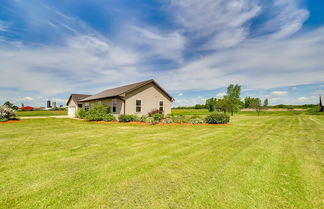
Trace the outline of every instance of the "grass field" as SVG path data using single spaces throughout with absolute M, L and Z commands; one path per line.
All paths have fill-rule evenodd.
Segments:
M 52 111 L 45 110 L 42 110 L 38 111 L 19 111 L 15 114 L 19 117 L 30 116 L 48 116 L 63 115 L 67 115 L 67 111 L 66 110 Z
M 324 190 L 323 143 L 324 117 L 303 115 L 289 116 L 262 116 L 236 115 L 228 126 L 162 126 L 98 123 L 66 119 L 32 119 L 14 123 L 0 124 L 0 208 L 150 208 L 304 208 L 323 208 Z
M 206 116 L 212 113 L 207 110 L 208 109 L 172 109 L 172 114 L 177 115 L 185 115 L 191 116 L 195 115 Z M 279 116 L 298 115 L 304 114 L 306 113 L 306 109 L 305 111 L 296 111 L 292 110 L 290 111 L 264 111 L 260 112 L 260 116 Z M 238 115 L 244 115 L 257 116 L 258 114 L 257 112 L 253 111 L 240 111 L 236 113 L 233 114 Z

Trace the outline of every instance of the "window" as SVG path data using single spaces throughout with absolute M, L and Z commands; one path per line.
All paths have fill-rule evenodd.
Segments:
M 141 100 L 136 100 L 136 112 L 141 112 Z
M 160 101 L 159 104 L 159 110 L 163 112 L 164 110 L 163 105 L 163 101 Z
M 85 103 L 84 110 L 87 111 L 91 108 L 90 107 L 89 103 Z
M 78 104 L 78 107 L 81 108 L 82 108 L 82 104 Z
M 115 113 L 117 112 L 117 100 L 113 99 L 112 102 L 112 112 Z

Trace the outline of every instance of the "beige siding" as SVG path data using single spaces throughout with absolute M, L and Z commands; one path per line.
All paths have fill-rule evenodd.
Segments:
M 100 104 L 101 101 L 101 104 L 111 108 L 110 109 L 112 114 L 117 114 L 115 115 L 123 114 L 124 112 L 124 103 L 121 99 L 117 98 L 112 98 L 114 99 L 103 99 L 99 100 L 89 101 L 90 106 L 93 106 L 95 104 Z M 113 113 L 112 110 L 112 100 L 115 99 L 116 99 L 117 103 L 117 109 L 116 113 Z M 83 105 L 84 107 L 84 104 Z
M 164 106 L 164 114 L 170 114 L 171 112 L 171 102 L 169 97 L 155 85 L 152 83 L 150 83 L 146 85 L 126 94 L 126 114 L 131 114 L 146 115 L 146 114 L 154 109 L 159 109 L 159 102 L 163 100 Z M 143 110 L 140 113 L 136 113 L 136 100 L 139 99 L 142 101 L 141 109 Z

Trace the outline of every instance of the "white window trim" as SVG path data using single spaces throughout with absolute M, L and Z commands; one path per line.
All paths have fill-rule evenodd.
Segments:
M 142 113 L 142 105 L 143 107 L 142 99 L 141 98 L 137 98 L 135 101 L 135 113 Z M 140 100 L 141 102 L 141 106 L 140 104 L 141 111 L 139 112 L 137 112 L 137 103 L 136 105 L 137 100 Z
M 160 100 L 159 103 L 159 111 L 162 106 L 162 110 L 164 113 L 164 104 L 165 104 L 164 101 L 165 100 Z M 162 102 L 163 104 L 161 107 L 160 102 Z
M 117 103 L 117 99 L 112 99 L 112 105 L 111 112 L 113 113 L 117 113 L 117 106 L 118 106 Z M 114 102 L 115 100 L 116 110 L 116 111 L 114 111 Z

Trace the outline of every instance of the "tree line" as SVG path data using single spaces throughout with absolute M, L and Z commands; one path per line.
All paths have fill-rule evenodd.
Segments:
M 230 84 L 227 88 L 227 90 L 226 95 L 222 97 L 224 98 L 219 99 L 215 98 L 210 98 L 206 100 L 205 106 L 210 112 L 215 111 L 221 111 L 225 113 L 231 113 L 231 115 L 243 108 L 251 108 L 255 109 L 259 116 L 260 110 L 268 108 L 269 100 L 270 99 L 265 99 L 262 103 L 260 98 L 247 97 L 242 101 L 240 97 L 241 91 L 241 86 L 236 84 L 237 85 Z

